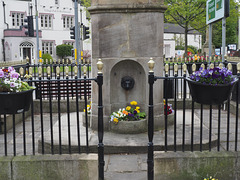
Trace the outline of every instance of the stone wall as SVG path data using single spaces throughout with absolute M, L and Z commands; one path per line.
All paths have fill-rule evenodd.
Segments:
M 98 180 L 98 159 L 97 154 L 75 154 L 71 155 L 40 155 L 32 156 L 0 157 L 0 180 L 18 180 L 22 179 L 27 180 L 44 180 L 48 179 L 59 180 Z
M 155 179 L 168 180 L 202 180 L 211 176 L 217 179 L 221 180 L 240 179 L 240 152 L 229 152 L 225 151 L 219 152 L 211 152 L 208 151 L 204 152 L 154 152 L 154 173 Z

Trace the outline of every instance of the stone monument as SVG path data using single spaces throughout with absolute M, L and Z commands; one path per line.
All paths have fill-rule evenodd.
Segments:
M 203 46 L 203 52 L 205 56 L 209 56 L 209 29 L 207 26 L 206 31 L 206 40 Z M 212 49 L 211 50 L 213 56 L 215 53 L 215 47 L 212 43 L 212 48 L 211 46 Z
M 93 0 L 89 9 L 91 15 L 92 27 L 91 31 L 92 37 L 92 65 L 96 64 L 99 58 L 103 63 L 103 105 L 104 127 L 106 131 L 109 127 L 110 114 L 114 111 L 127 106 L 131 100 L 137 101 L 142 111 L 148 112 L 148 69 L 148 60 L 152 57 L 155 62 L 155 76 L 163 76 L 163 41 L 164 25 L 163 18 L 166 8 L 163 4 L 163 0 Z M 163 81 L 156 81 L 154 85 L 154 90 L 155 124 L 158 124 L 158 121 L 163 120 L 162 116 L 163 108 Z M 91 128 L 97 130 L 97 117 L 98 87 L 96 83 L 92 83 L 92 107 Z M 97 76 L 97 67 L 92 66 L 92 77 Z

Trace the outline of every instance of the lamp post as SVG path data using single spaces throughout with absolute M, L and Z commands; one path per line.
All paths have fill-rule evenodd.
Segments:
M 35 7 L 36 13 L 35 11 L 36 15 L 35 14 L 36 22 L 36 33 L 37 47 L 37 59 L 39 62 L 39 50 L 40 52 L 39 45 L 39 41 L 38 26 L 38 15 L 37 4 L 37 0 L 35 0 Z

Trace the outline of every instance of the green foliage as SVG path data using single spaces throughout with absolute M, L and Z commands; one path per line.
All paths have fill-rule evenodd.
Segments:
M 178 45 L 176 47 L 175 45 L 175 50 L 184 50 L 184 46 Z
M 239 14 L 236 8 L 238 5 L 239 4 L 233 1 L 235 0 L 230 0 L 230 15 L 226 20 L 226 44 L 237 43 L 237 34 L 238 22 L 238 18 Z M 214 38 L 212 40 L 213 44 L 217 47 L 221 47 L 222 45 L 222 21 L 219 21 L 213 24 L 213 29 L 212 33 Z
M 168 5 L 168 9 L 165 12 L 165 22 L 177 24 L 185 29 L 185 54 L 187 50 L 187 35 L 190 30 L 199 30 L 206 27 L 206 10 L 205 5 L 206 7 L 206 1 L 204 0 L 191 0 L 193 1 L 185 0 L 180 1 L 176 0 L 164 0 L 165 4 Z
M 91 0 L 81 0 L 81 5 L 82 5 L 87 8 L 88 7 L 92 6 L 91 5 Z
M 88 10 L 86 9 L 87 8 L 91 6 L 91 0 L 81 0 L 81 5 L 85 7 L 87 7 L 85 9 L 86 11 L 86 17 L 89 21 L 90 19 L 90 14 Z
M 189 48 L 195 53 L 193 54 L 197 54 L 198 50 L 195 46 L 189 45 L 188 48 Z
M 194 50 L 192 48 L 188 47 L 187 50 L 187 51 L 193 53 L 191 54 L 195 54 Z
M 61 45 L 56 46 L 56 53 L 57 55 L 62 57 L 63 58 L 66 56 L 71 56 L 71 49 L 73 49 L 73 47 L 74 46 L 70 45 L 63 44 Z
M 43 63 L 46 64 L 46 59 L 50 60 L 51 59 L 52 60 L 53 59 L 51 55 L 47 53 L 42 55 Z

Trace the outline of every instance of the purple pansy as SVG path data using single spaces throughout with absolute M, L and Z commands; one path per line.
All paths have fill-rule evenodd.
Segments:
M 2 69 L 0 69 L 0 78 L 3 78 L 4 76 L 4 71 L 3 73 Z

